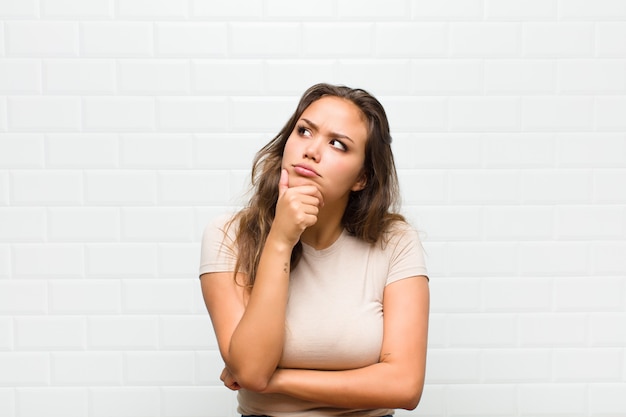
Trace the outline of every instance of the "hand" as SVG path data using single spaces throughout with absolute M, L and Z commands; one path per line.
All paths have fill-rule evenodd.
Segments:
M 241 388 L 237 382 L 235 380 L 233 376 L 230 372 L 228 368 L 225 367 L 222 372 L 220 376 L 220 380 L 223 382 L 226 387 L 234 391 L 238 390 Z
M 318 188 L 314 185 L 305 185 L 293 187 L 289 187 L 289 179 L 287 169 L 282 169 L 279 184 L 279 193 L 274 222 L 272 226 L 272 230 L 275 234 L 293 247 L 298 241 L 303 231 L 317 222 L 317 216 L 319 212 L 319 208 L 323 206 L 323 197 Z

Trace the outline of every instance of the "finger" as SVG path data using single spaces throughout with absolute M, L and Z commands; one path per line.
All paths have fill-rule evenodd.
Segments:
M 279 183 L 279 197 L 283 195 L 289 187 L 289 182 L 288 173 L 286 169 L 282 169 L 280 178 Z

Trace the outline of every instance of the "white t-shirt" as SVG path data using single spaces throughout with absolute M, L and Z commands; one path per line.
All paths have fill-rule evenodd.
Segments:
M 286 336 L 283 354 L 279 367 L 325 370 L 341 370 L 358 368 L 377 363 L 380 357 L 383 332 L 383 293 L 385 286 L 401 279 L 427 274 L 422 246 L 416 231 L 407 224 L 398 222 L 386 243 L 368 244 L 344 231 L 330 247 L 318 250 L 303 243 L 303 256 L 290 276 L 289 296 L 286 313 Z M 333 408 L 283 395 L 260 394 L 243 389 L 238 392 L 239 412 L 243 414 L 269 415 L 278 417 L 315 416 L 380 416 L 392 414 L 393 410 L 384 409 L 370 410 L 352 410 Z M 233 271 L 237 251 L 233 248 L 234 226 L 229 229 L 228 237 L 223 234 L 224 218 L 208 225 L 204 233 L 202 244 L 200 273 Z

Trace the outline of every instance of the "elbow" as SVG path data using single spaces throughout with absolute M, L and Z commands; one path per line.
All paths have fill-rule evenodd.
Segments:
M 398 403 L 396 408 L 399 408 L 409 410 L 414 410 L 418 405 L 421 399 L 423 388 L 423 384 L 419 384 L 413 385 L 409 384 L 406 388 L 398 392 Z
M 234 374 L 234 378 L 239 387 L 250 391 L 257 392 L 262 392 L 266 390 L 268 386 L 270 378 L 260 374 L 261 373 L 254 373 L 242 372 L 235 375 Z

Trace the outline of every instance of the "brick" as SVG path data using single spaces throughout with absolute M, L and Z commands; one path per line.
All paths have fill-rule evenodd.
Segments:
M 509 206 L 507 207 L 483 207 L 482 214 L 484 235 L 487 240 L 503 240 L 507 241 L 532 240 L 548 240 L 552 238 L 554 233 L 555 221 L 554 209 L 550 207 L 536 206 Z
M 219 377 L 224 367 L 219 351 L 215 350 L 209 351 L 200 351 L 195 354 L 197 372 L 196 373 L 196 379 L 195 383 L 199 385 L 206 385 L 219 387 L 224 385 L 220 381 Z
M 613 347 L 623 347 L 626 343 L 626 313 L 613 312 L 609 313 L 595 312 L 590 314 L 589 319 L 589 338 L 592 346 Z
M 155 172 L 145 171 L 138 171 L 117 170 L 113 171 L 105 171 L 87 172 L 85 175 L 85 200 L 88 204 L 101 205 L 152 205 L 156 203 L 157 197 L 157 176 Z
M 8 317 L 0 317 L 0 351 L 11 350 L 13 349 L 13 337 L 14 331 L 12 318 Z M 0 398 L 2 398 L 1 389 L 0 391 Z M 2 400 L 0 400 L 0 404 L 2 405 Z M 0 410 L 2 410 L 2 406 L 0 405 Z
M 13 257 L 15 276 L 29 278 L 55 277 L 60 278 L 78 278 L 83 276 L 83 251 L 81 245 L 63 244 L 48 244 L 26 244 L 14 247 L 13 253 Z
M 11 275 L 11 250 L 9 245 L 4 245 L 0 244 L 0 279 L 5 278 L 9 278 Z
M 42 16 L 49 18 L 109 18 L 113 15 L 112 10 L 113 4 L 112 0 L 42 0 L 41 4 L 42 10 Z
M 78 60 L 71 59 L 67 60 L 48 60 L 43 63 L 44 69 L 43 76 L 45 91 L 50 93 L 69 94 L 83 94 L 114 93 L 116 90 L 116 72 L 115 63 L 111 61 L 82 59 Z
M 164 94 L 185 94 L 189 92 L 190 86 L 190 76 L 189 63 L 175 60 L 158 60 L 154 61 L 138 60 L 123 60 L 118 63 L 119 79 L 119 88 L 121 92 L 133 94 L 133 93 L 150 95 L 159 93 Z
M 337 5 L 337 13 L 340 19 L 349 20 L 375 18 L 378 20 L 397 19 L 404 19 L 407 15 L 409 10 L 405 1 L 401 0 L 396 0 L 388 1 L 383 4 L 374 0 L 360 1 L 362 0 L 338 0 Z
M 405 23 L 401 22 L 385 23 L 376 23 L 374 38 L 375 52 L 376 57 L 383 57 L 387 58 L 392 57 L 404 58 L 425 57 L 443 57 L 447 56 L 448 50 L 448 28 L 446 24 L 442 23 Z
M 126 208 L 122 209 L 122 239 L 128 241 L 149 241 L 151 242 L 163 240 L 172 241 L 189 241 L 192 236 L 193 220 L 188 208 L 179 208 L 157 207 L 155 208 Z
M 557 136 L 557 146 L 559 158 L 558 162 L 559 166 L 568 167 L 611 168 L 621 168 L 626 166 L 626 137 L 622 134 L 600 133 L 592 134 L 564 133 Z
M 78 56 L 79 52 L 79 27 L 77 23 L 71 22 L 43 21 L 16 21 L 5 23 L 6 39 L 6 53 L 10 56 L 37 57 L 69 57 Z
M 524 275 L 576 276 L 585 275 L 589 269 L 590 260 L 589 251 L 589 245 L 584 242 L 545 242 L 522 243 L 519 247 L 520 251 L 520 272 Z
M 568 169 L 552 170 L 537 169 L 535 170 L 528 170 L 521 173 L 521 191 L 522 201 L 526 203 L 548 204 L 558 202 L 558 204 L 573 203 L 587 203 L 591 201 L 592 191 L 592 172 L 585 170 L 572 170 Z
M 82 208 L 52 208 L 48 210 L 48 236 L 51 241 L 70 242 L 107 241 L 118 241 L 120 234 L 120 229 L 119 210 L 112 208 Z
M 50 312 L 54 314 L 75 314 L 116 313 L 120 311 L 121 303 L 121 292 L 119 282 L 113 281 L 90 280 L 86 281 L 82 280 L 80 282 L 55 280 L 49 284 L 50 300 Z
M 506 242 L 471 242 L 469 243 L 454 243 L 448 245 L 448 253 L 449 271 L 454 276 L 512 276 L 517 274 L 518 253 L 517 244 Z
M 536 20 L 555 20 L 557 16 L 557 0 L 487 0 L 485 5 L 486 11 L 486 18 L 489 20 L 513 20 L 517 21 Z
M 136 134 L 134 135 L 121 135 L 122 166 L 129 168 L 153 168 L 157 169 L 178 168 L 191 168 L 192 163 L 193 145 L 193 140 L 190 135 L 182 134 Z M 150 152 L 145 151 L 150 148 Z
M 626 36 L 626 26 L 621 22 L 595 22 L 595 40 L 594 49 L 596 53 L 596 56 L 605 58 L 614 57 L 626 57 L 626 43 L 622 41 Z
M 199 57 L 223 57 L 227 55 L 229 42 L 228 33 L 228 25 L 224 23 L 206 23 L 187 22 L 183 23 L 158 23 L 155 30 L 156 36 L 156 56 Z
M 44 164 L 44 139 L 42 135 L 36 134 L 26 134 L 0 133 L 0 164 L 4 169 L 13 168 L 43 168 Z
M 618 97 L 597 97 L 595 103 L 595 108 L 596 126 L 598 130 L 603 130 L 622 131 L 626 129 L 626 118 L 623 116 L 626 111 L 626 96 L 620 96 Z
M 588 277 L 580 278 L 572 278 L 568 277 L 567 279 L 559 279 L 555 280 L 555 303 L 557 311 L 618 311 L 623 309 L 624 305 L 621 295 L 623 283 L 621 278 Z
M 230 46 L 230 50 L 233 56 L 246 58 L 255 57 L 261 58 L 270 57 L 291 57 L 300 53 L 301 47 L 299 42 L 300 36 L 300 24 L 292 23 L 275 22 L 269 23 L 251 23 L 238 22 L 229 24 Z M 307 39 L 305 36 L 302 43 L 304 49 L 307 50 Z M 325 41 L 322 39 L 317 39 L 321 42 Z M 328 30 L 332 30 L 329 26 Z
M 591 57 L 593 49 L 593 25 L 589 23 L 551 22 L 525 22 L 522 36 L 523 56 L 528 57 L 565 58 L 566 57 Z
M 157 100 L 158 126 L 160 130 L 172 130 L 179 131 L 183 130 L 208 131 L 223 131 L 227 130 L 228 126 L 229 113 L 228 108 L 229 103 L 225 98 L 183 97 L 178 97 L 176 98 L 160 98 Z
M 85 322 L 83 318 L 79 317 L 17 317 L 15 321 L 16 330 L 15 341 L 16 348 L 22 350 L 64 350 L 73 349 L 80 350 L 84 348 L 85 330 Z
M 586 315 L 581 313 L 562 313 L 554 314 L 544 313 L 540 314 L 538 313 L 532 314 L 530 313 L 520 316 L 518 321 L 520 346 L 525 347 L 581 347 L 586 344 L 587 332 L 588 327 L 587 322 Z
M 437 131 L 442 131 L 446 129 L 446 114 L 447 108 L 446 99 L 437 97 L 383 97 L 379 98 L 385 108 L 391 128 L 394 132 Z
M 123 282 L 122 293 L 123 311 L 130 313 L 147 313 L 164 314 L 189 313 L 192 311 L 194 290 L 198 285 L 197 280 L 170 280 L 161 279 L 157 280 L 135 280 Z
M 370 57 L 373 52 L 374 28 L 373 24 L 367 23 L 351 23 L 347 22 L 337 23 L 325 23 L 305 23 L 302 27 L 302 47 L 307 56 L 314 57 L 334 57 L 347 58 Z M 294 43 L 291 49 L 285 48 L 282 55 L 288 52 L 292 54 L 298 53 L 300 49 L 294 34 L 292 34 Z
M 588 391 L 588 407 L 590 415 L 619 416 L 626 408 L 626 385 L 623 381 L 616 383 L 606 383 L 590 384 Z
M 18 280 L 0 280 L 0 313 L 13 315 L 20 314 L 43 314 L 47 313 L 48 307 L 48 293 L 46 281 L 28 281 L 26 282 Z
M 133 97 L 103 97 L 99 98 L 92 97 L 83 99 L 83 121 L 85 129 L 90 130 L 125 130 L 123 131 L 153 130 L 156 123 L 156 115 L 155 102 L 153 98 Z
M 221 60 L 217 59 L 209 60 L 203 60 L 202 59 L 192 61 L 191 83 L 193 92 L 211 93 L 227 95 L 236 95 L 245 94 L 256 95 L 263 92 L 264 79 L 264 66 L 262 60 Z M 272 71 L 269 72 L 268 76 L 273 76 Z
M 9 129 L 17 131 L 75 131 L 80 129 L 81 125 L 81 106 L 80 99 L 71 97 L 43 97 L 39 96 L 27 97 L 11 97 L 7 99 L 7 116 Z
M 12 200 L 14 204 L 37 205 L 71 205 L 80 204 L 82 200 L 82 177 L 80 172 L 76 171 L 52 171 L 36 170 L 34 171 L 13 171 L 11 178 Z
M 483 137 L 477 134 L 465 133 L 428 133 L 422 134 L 394 135 L 392 147 L 398 168 L 410 168 L 414 169 L 435 168 L 447 169 L 452 168 L 480 168 L 482 163 L 482 145 Z
M 512 98 L 486 97 L 482 98 L 457 97 L 449 99 L 449 105 L 448 112 L 450 129 L 454 130 L 469 131 L 515 131 L 519 130 L 520 120 L 520 106 L 518 98 Z
M 82 23 L 81 28 L 81 55 L 89 57 L 131 57 L 135 58 L 152 56 L 154 51 L 154 33 L 152 24 L 145 22 L 95 22 L 91 21 Z
M 433 349 L 428 352 L 428 374 L 426 378 L 428 384 L 460 384 L 475 383 L 480 380 L 480 351 L 472 349 L 456 349 L 452 350 L 442 349 Z
M 419 94 L 436 95 L 462 95 L 481 94 L 483 90 L 483 64 L 481 61 L 469 59 L 463 60 L 454 60 L 416 60 L 411 62 L 411 82 L 405 84 L 404 88 L 400 88 L 401 92 L 406 90 L 406 84 L 411 85 L 411 91 Z M 391 74 L 394 72 L 387 72 Z
M 34 18 L 38 17 L 39 5 L 37 0 L 24 0 L 17 2 L 10 0 L 4 0 L 0 2 L 0 16 L 4 18 Z
M 622 372 L 621 366 L 615 366 L 622 363 L 623 354 L 622 349 L 614 348 L 605 348 L 599 349 L 597 348 L 593 350 L 585 349 L 559 349 L 554 352 L 552 360 L 553 364 L 554 380 L 558 382 L 564 382 L 568 383 L 577 382 L 621 382 Z
M 618 239 L 624 236 L 624 231 L 626 231 L 626 213 L 623 207 L 615 206 L 565 206 L 557 208 L 556 215 L 557 220 L 556 227 L 556 236 L 561 239 L 591 240 L 594 239 Z
M 2 100 L 0 100 L 0 132 L 6 130 L 8 126 L 8 111 L 6 98 Z M 2 40 L 0 37 L 0 41 Z
M 524 277 L 522 278 L 488 278 L 482 279 L 481 292 L 482 307 L 485 311 L 520 312 L 548 312 L 552 310 L 553 306 L 553 298 L 554 294 L 553 283 L 552 279 L 540 278 Z
M 156 316 L 121 316 L 99 317 L 93 315 L 87 318 L 87 345 L 90 350 L 108 350 L 112 349 L 119 350 L 135 350 L 156 349 L 159 344 L 158 319 Z
M 491 348 L 514 347 L 516 343 L 517 328 L 515 315 L 497 314 L 499 315 L 487 314 L 476 314 L 454 315 L 448 318 L 448 346 L 452 348 L 459 348 L 476 347 Z
M 453 416 L 516 416 L 517 404 L 517 390 L 514 385 L 492 384 L 458 385 L 450 387 L 446 394 L 446 399 L 448 404 L 447 411 L 448 415 Z
M 25 386 L 48 385 L 50 376 L 50 365 L 49 354 L 44 352 L 35 352 L 31 353 L 21 352 L 4 352 L 0 357 L 0 367 L 3 371 L 0 374 L 0 386 L 7 386 L 14 387 Z
M 519 383 L 523 382 L 528 383 L 547 382 L 551 382 L 551 372 L 552 354 L 550 349 L 486 349 L 482 357 L 482 370 L 485 381 L 489 383 Z
M 559 2 L 559 11 L 562 19 L 585 20 L 623 20 L 626 16 L 626 4 L 621 0 L 574 0 L 562 1 Z
M 440 349 L 446 346 L 447 333 L 446 325 L 447 319 L 449 316 L 448 314 L 443 312 L 441 313 L 433 312 L 432 309 L 429 318 L 428 349 Z
M 194 356 L 193 352 L 145 352 L 135 353 L 131 352 L 125 354 L 125 379 L 127 384 L 134 385 L 191 385 L 193 382 L 194 368 Z
M 190 350 L 217 349 L 217 341 L 215 337 L 209 316 L 207 314 L 200 316 L 192 316 L 188 317 L 182 316 L 161 317 L 159 322 L 160 334 L 160 346 L 165 349 L 182 350 Z
M 99 387 L 90 389 L 90 401 L 92 417 L 140 417 L 160 415 L 160 389 L 157 387 Z
M 230 102 L 230 107 L 231 127 L 237 131 L 251 132 L 269 132 L 274 136 L 283 125 L 284 125 L 294 111 L 297 104 L 293 98 L 275 98 L 269 99 L 265 97 L 257 97 L 241 98 L 233 98 Z
M 231 415 L 236 408 L 235 397 L 236 394 L 226 392 L 222 389 L 215 387 L 164 387 L 161 392 L 161 408 L 163 417 L 219 417 Z
M 410 3 L 412 11 L 411 17 L 418 20 L 423 19 L 450 20 L 481 20 L 483 16 L 483 2 L 480 0 L 446 0 L 437 2 L 433 2 L 426 0 L 411 0 Z
M 86 271 L 87 276 L 97 278 L 108 278 L 112 277 L 125 278 L 148 278 L 156 276 L 157 254 L 157 249 L 155 245 L 151 243 L 144 244 L 112 243 L 110 244 L 93 244 L 87 245 L 85 249 Z
M 593 185 L 594 201 L 605 203 L 622 203 L 626 202 L 626 189 L 623 185 L 623 178 L 626 178 L 626 170 L 622 169 L 609 169 L 605 170 L 596 170 L 593 174 Z
M 193 17 L 209 18 L 221 20 L 225 18 L 230 18 L 235 17 L 238 19 L 262 18 L 263 14 L 263 3 L 257 0 L 216 0 L 208 2 L 204 0 L 192 0 L 191 4 Z M 305 9 L 310 11 L 310 8 Z
M 16 417 L 15 410 L 15 390 L 12 388 L 0 388 L 0 412 L 3 416 L 8 417 Z
M 206 171 L 204 172 L 165 172 L 159 174 L 159 191 L 160 196 L 159 201 L 161 205 L 184 205 L 213 204 L 228 203 L 229 195 L 228 172 L 212 171 Z
M 46 214 L 44 208 L 21 208 L 7 207 L 5 208 L 0 208 L 0 241 L 12 243 L 17 242 L 41 242 L 45 240 L 46 236 Z
M 265 90 L 269 94 L 300 96 L 306 89 L 322 80 L 335 82 L 337 78 L 335 75 L 336 71 L 335 60 L 317 59 L 313 61 L 291 60 L 272 60 L 264 63 L 265 72 L 264 79 Z M 255 73 L 245 77 L 254 82 L 259 75 Z
M 626 253 L 626 242 L 596 242 L 592 245 L 591 252 L 593 271 L 594 274 L 613 275 L 623 276 L 626 272 L 626 257 L 624 257 L 624 253 Z
M 123 380 L 123 357 L 121 353 L 92 352 L 74 352 L 64 353 L 53 353 L 51 365 L 52 373 L 52 383 L 55 385 L 88 385 L 92 386 L 97 385 L 120 385 Z
M 447 200 L 447 190 L 448 188 L 446 172 L 438 170 L 411 171 L 407 170 L 402 170 L 398 172 L 403 202 L 406 205 L 418 204 L 416 205 L 427 204 L 444 204 Z
M 41 64 L 37 61 L 33 60 L 13 59 L 5 59 L 0 64 L 0 91 L 4 94 L 16 94 L 41 93 Z
M 203 134 L 194 136 L 194 167 L 219 170 L 226 170 L 235 169 L 250 170 L 255 153 L 271 138 L 269 134 L 266 138 L 260 138 L 258 134 L 227 134 Z
M 522 130 L 533 131 L 571 131 L 592 130 L 594 121 L 594 103 L 591 97 L 572 96 L 570 97 L 523 97 L 521 102 L 522 114 Z
M 398 94 L 402 95 L 407 93 L 407 86 L 411 85 L 411 81 L 410 60 L 358 60 L 351 60 L 339 61 L 337 68 L 337 79 L 341 80 L 341 84 L 366 89 L 376 96 L 384 94 Z
M 573 94 L 617 94 L 626 92 L 626 60 L 597 60 L 569 60 L 560 62 L 558 67 L 559 91 L 564 93 Z
M 117 15 L 123 18 L 136 18 L 140 19 L 147 18 L 161 18 L 165 19 L 184 18 L 189 15 L 189 6 L 187 2 L 181 2 L 177 0 L 161 0 L 157 1 L 143 0 L 125 0 L 117 3 Z
M 479 58 L 488 57 L 517 57 L 521 48 L 520 41 L 521 25 L 517 23 L 486 22 L 476 23 L 452 23 L 450 26 L 450 51 L 453 56 L 464 57 L 475 57 Z
M 9 204 L 9 175 L 8 171 L 2 172 L 0 170 L 0 206 L 5 206 Z
M 450 200 L 456 203 L 472 203 L 487 202 L 495 204 L 518 203 L 520 194 L 520 172 L 513 170 L 478 170 L 474 171 L 453 171 L 449 174 Z
M 113 134 L 81 134 L 51 134 L 46 136 L 46 148 L 47 166 L 51 168 L 85 168 L 89 169 L 100 168 L 116 168 L 119 164 L 119 144 L 118 137 Z
M 512 94 L 529 95 L 552 94 L 556 91 L 556 66 L 554 62 L 550 60 L 488 60 L 485 64 L 485 91 L 493 95 L 507 95 Z
M 433 276 L 449 276 L 447 269 L 446 255 L 447 247 L 445 243 L 425 241 L 423 245 L 427 254 L 429 274 Z M 422 236 L 425 231 L 421 231 Z
M 19 388 L 16 392 L 16 405 L 19 415 L 25 417 L 34 417 L 45 415 L 52 417 L 80 417 L 88 414 L 88 390 L 85 388 L 69 388 L 45 387 L 43 388 Z
M 176 243 L 172 244 L 159 244 L 158 264 L 159 277 L 186 278 L 194 276 L 198 273 L 198 268 L 200 248 L 197 243 Z
M 423 207 L 418 214 L 417 221 L 424 230 L 427 230 L 428 236 L 431 241 L 435 240 L 452 241 L 467 240 L 471 241 L 481 239 L 482 223 L 481 209 L 478 207 L 438 207 Z

